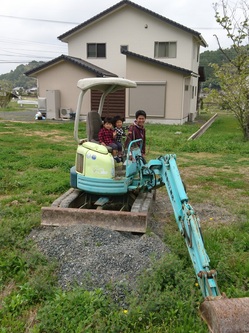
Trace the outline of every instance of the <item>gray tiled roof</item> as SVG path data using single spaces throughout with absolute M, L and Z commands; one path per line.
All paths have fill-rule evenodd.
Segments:
M 39 71 L 47 68 L 59 62 L 64 61 L 72 63 L 82 68 L 82 69 L 86 69 L 96 74 L 97 77 L 102 77 L 106 76 L 111 77 L 117 77 L 117 75 L 99 67 L 92 64 L 84 60 L 79 58 L 66 55 L 62 55 L 58 57 L 39 66 L 24 73 L 28 76 L 35 73 Z
M 127 50 L 123 50 L 122 53 L 122 54 L 135 58 L 148 62 L 154 64 L 161 66 L 173 71 L 183 73 L 181 74 L 191 75 L 192 71 L 181 67 L 176 66 L 160 61 L 135 53 Z
M 102 18 L 106 15 L 118 9 L 127 5 L 131 6 L 149 14 L 166 23 L 176 27 L 185 31 L 197 37 L 200 41 L 203 46 L 207 46 L 207 44 L 199 32 L 195 31 L 167 18 L 156 13 L 150 10 L 132 2 L 132 1 L 127 0 L 123 0 L 103 11 L 95 16 L 73 28 L 61 35 L 57 37 L 60 41 L 67 37 L 71 35 L 92 23 Z

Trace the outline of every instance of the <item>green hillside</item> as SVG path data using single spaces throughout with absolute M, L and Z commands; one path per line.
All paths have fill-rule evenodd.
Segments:
M 206 51 L 200 54 L 200 66 L 204 66 L 206 81 L 203 83 L 203 87 L 206 87 L 219 88 L 219 85 L 214 75 L 213 69 L 210 65 L 210 64 L 215 63 L 219 65 L 221 65 L 228 61 L 226 57 L 222 51 L 221 50 L 218 50 L 214 51 Z M 225 54 L 231 59 L 233 59 L 236 55 L 236 51 L 232 48 L 227 48 L 229 49 L 224 49 Z
M 16 69 L 11 71 L 12 72 L 0 75 L 0 81 L 5 80 L 10 82 L 12 86 L 12 88 L 18 87 L 22 87 L 25 89 L 29 89 L 36 86 L 37 85 L 37 81 L 35 78 L 31 78 L 24 75 L 23 74 L 27 71 L 43 64 L 45 63 L 42 61 L 33 61 L 28 64 L 29 65 L 24 65 L 22 64 L 16 67 Z

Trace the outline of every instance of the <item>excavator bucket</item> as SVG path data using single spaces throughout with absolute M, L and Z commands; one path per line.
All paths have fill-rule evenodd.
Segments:
M 50 207 L 42 207 L 41 214 L 41 225 L 46 226 L 69 226 L 79 224 L 88 224 L 119 231 L 133 232 L 138 233 L 145 233 L 147 229 L 147 223 L 150 215 L 153 210 L 153 203 L 155 199 L 155 191 L 145 193 L 141 193 L 135 198 L 130 211 L 104 210 L 101 205 L 106 203 L 103 197 L 96 199 L 95 206 L 96 204 L 96 209 L 87 209 L 88 202 L 83 191 L 71 188 L 54 201 Z M 82 209 L 85 206 L 86 204 L 86 208 Z
M 225 297 L 207 297 L 207 299 L 201 304 L 200 308 L 200 312 L 201 316 L 207 324 L 210 332 L 215 333 L 249 333 L 249 297 L 241 298 L 234 298 L 230 299 Z

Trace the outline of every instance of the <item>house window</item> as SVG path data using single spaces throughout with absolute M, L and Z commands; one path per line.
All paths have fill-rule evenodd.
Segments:
M 154 53 L 154 57 L 157 58 L 176 58 L 176 54 L 177 48 L 176 42 L 155 42 Z
M 128 45 L 121 45 L 120 47 L 120 51 L 122 54 L 122 51 L 128 51 Z
M 106 44 L 104 43 L 88 43 L 87 46 L 87 57 L 90 58 L 105 58 L 106 56 Z

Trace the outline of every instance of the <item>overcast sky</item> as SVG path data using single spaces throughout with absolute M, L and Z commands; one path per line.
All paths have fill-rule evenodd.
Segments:
M 76 26 L 120 1 L 116 0 L 43 0 L 39 1 L 23 0 L 1 0 L 0 23 L 0 74 L 8 73 L 22 63 L 25 64 L 33 60 L 42 61 L 48 61 L 62 54 L 67 54 L 67 44 L 58 40 L 57 37 Z M 200 32 L 208 44 L 208 48 L 201 48 L 201 52 L 208 50 L 218 50 L 218 45 L 214 35 L 215 33 L 219 38 L 223 47 L 229 47 L 230 43 L 224 32 L 215 21 L 213 5 L 214 0 L 133 0 L 133 2 L 138 4 L 187 27 Z

